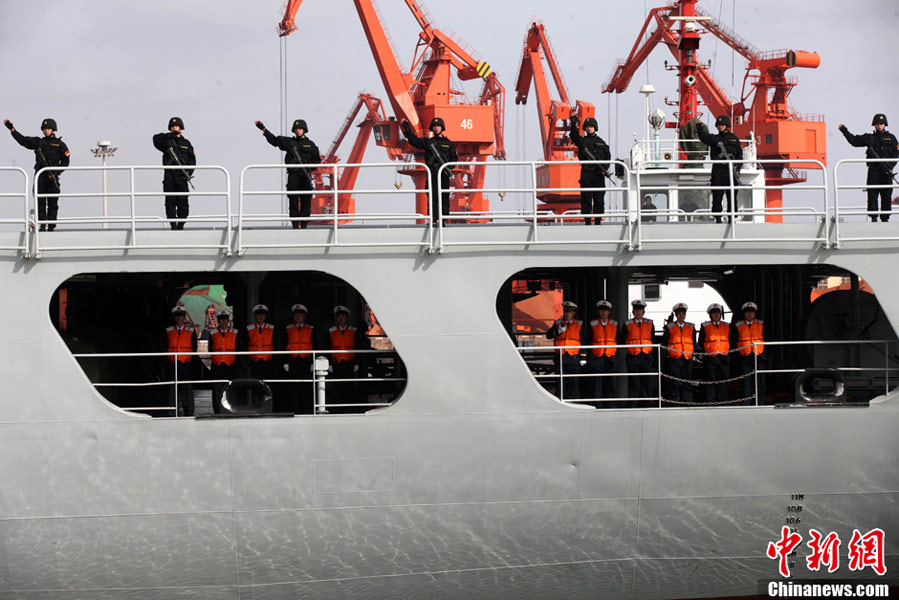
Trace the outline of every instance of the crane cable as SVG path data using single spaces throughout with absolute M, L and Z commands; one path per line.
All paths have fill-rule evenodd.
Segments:
M 287 76 L 288 72 L 287 53 L 287 36 L 281 36 L 279 39 L 279 110 L 280 132 L 282 134 L 286 131 L 287 111 Z M 288 209 L 286 196 L 281 195 L 281 210 L 282 214 L 286 214 Z M 284 172 L 282 184 L 286 186 L 286 171 Z

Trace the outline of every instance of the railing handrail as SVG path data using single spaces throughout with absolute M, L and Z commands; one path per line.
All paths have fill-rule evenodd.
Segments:
M 465 192 L 526 194 L 528 199 L 526 208 L 443 214 L 435 227 L 427 214 L 403 210 L 380 213 L 339 213 L 339 197 L 384 194 L 416 195 L 429 193 L 427 189 L 363 188 L 288 191 L 297 195 L 333 195 L 334 212 L 293 219 L 307 221 L 330 220 L 334 233 L 329 239 L 288 244 L 299 247 L 392 245 L 424 247 L 430 252 L 440 252 L 445 246 L 460 245 L 606 243 L 624 244 L 629 249 L 640 249 L 644 242 L 676 242 L 679 238 L 644 237 L 642 216 L 678 218 L 695 214 L 712 215 L 709 209 L 681 213 L 679 209 L 644 210 L 633 194 L 671 189 L 668 185 L 649 184 L 644 179 L 662 166 L 737 164 L 756 166 L 803 163 L 808 171 L 822 172 L 822 180 L 783 185 L 766 185 L 756 174 L 753 184 L 711 185 L 701 181 L 685 181 L 676 186 L 679 191 L 750 190 L 789 189 L 799 191 L 824 191 L 824 207 L 741 208 L 730 212 L 749 221 L 738 220 L 720 236 L 717 231 L 708 241 L 737 239 L 736 230 L 769 214 L 823 217 L 823 228 L 810 236 L 791 237 L 794 241 L 813 241 L 838 248 L 842 242 L 855 240 L 899 241 L 899 236 L 865 231 L 860 238 L 846 237 L 840 227 L 844 216 L 881 215 L 886 211 L 867 211 L 862 200 L 849 204 L 839 195 L 847 190 L 899 188 L 895 184 L 840 183 L 840 173 L 847 165 L 896 162 L 890 158 L 849 158 L 836 161 L 829 173 L 822 161 L 810 159 L 747 159 L 645 160 L 632 167 L 617 159 L 590 161 L 571 160 L 461 161 L 441 166 L 442 172 L 455 166 L 529 167 L 529 184 L 514 186 L 495 185 Z M 328 172 L 335 186 L 342 168 L 393 169 L 418 169 L 430 182 L 431 173 L 422 162 L 389 162 L 309 164 L 263 163 L 244 166 L 240 178 L 237 220 L 232 210 L 232 177 L 225 168 L 217 165 L 190 165 L 195 171 L 214 170 L 224 173 L 224 189 L 181 192 L 146 191 L 137 189 L 134 179 L 135 172 L 182 169 L 176 165 L 126 165 L 45 167 L 37 171 L 32 179 L 22 167 L 0 167 L 2 171 L 18 172 L 24 179 L 22 192 L 0 192 L 0 198 L 22 198 L 23 218 L 0 218 L 0 224 L 21 225 L 24 235 L 20 244 L 1 248 L 22 252 L 25 257 L 40 257 L 42 251 L 160 248 L 216 248 L 228 255 L 245 247 L 285 247 L 283 243 L 246 245 L 241 238 L 245 224 L 288 219 L 284 214 L 252 213 L 246 210 L 245 198 L 288 194 L 287 189 L 248 189 L 245 178 L 248 171 L 264 169 L 316 169 Z M 47 245 L 37 226 L 50 221 L 31 222 L 38 198 L 97 198 L 131 198 L 131 216 L 81 216 L 58 219 L 53 223 L 104 224 L 130 225 L 128 242 L 64 246 Z M 223 243 L 192 245 L 162 243 L 150 247 L 137 242 L 137 225 L 169 221 L 158 215 L 137 215 L 134 204 L 143 197 L 185 196 L 225 198 L 226 209 L 217 213 L 192 216 L 189 221 L 200 223 L 223 223 Z M 539 208 L 537 195 L 550 192 L 571 193 L 584 189 L 609 191 L 613 200 L 621 193 L 622 208 L 609 208 L 601 216 L 613 222 L 619 220 L 626 227 L 615 239 L 594 236 L 576 240 L 547 238 L 538 225 L 566 224 L 572 219 L 599 215 L 565 214 Z M 62 171 L 131 172 L 128 191 L 37 193 L 37 179 L 44 173 Z M 624 172 L 621 180 L 604 182 L 598 187 L 537 187 L 536 169 L 548 165 L 582 165 L 586 164 L 621 165 Z M 528 227 L 528 240 L 446 240 L 442 218 L 473 218 L 489 222 L 521 219 Z M 421 239 L 346 243 L 338 239 L 339 232 L 367 221 L 410 221 L 427 231 Z M 742 236 L 740 242 L 773 241 L 768 238 Z M 655 223 L 651 233 L 657 235 L 663 231 Z M 706 169 L 688 171 L 701 177 Z M 29 203 L 29 189 L 35 204 Z M 459 193 L 461 189 L 440 190 Z
M 219 249 L 226 255 L 230 255 L 232 244 L 231 175 L 224 166 L 207 164 L 182 166 L 177 165 L 133 165 L 49 166 L 41 168 L 35 173 L 33 183 L 33 194 L 36 204 L 40 198 L 121 197 L 130 197 L 130 217 L 110 217 L 106 215 L 92 219 L 88 217 L 77 217 L 75 222 L 86 223 L 130 223 L 128 243 L 84 247 L 56 246 L 41 245 L 40 225 L 56 225 L 71 222 L 68 218 L 42 221 L 35 217 L 35 230 L 33 234 L 35 257 L 40 258 L 43 251 L 54 250 L 129 250 L 144 247 L 138 243 L 137 224 L 145 222 L 162 222 L 157 215 L 136 215 L 136 199 L 146 197 L 165 197 L 190 196 L 211 197 L 220 196 L 224 197 L 225 215 L 196 215 L 190 220 L 201 222 L 217 222 L 225 224 L 225 241 L 220 244 L 185 245 L 180 243 L 151 246 L 155 248 L 210 248 Z M 43 173 L 64 172 L 100 172 L 104 173 L 120 171 L 129 173 L 129 192 L 102 192 L 92 193 L 78 192 L 38 193 L 38 180 Z M 163 191 L 141 192 L 136 190 L 135 173 L 143 171 L 172 170 L 178 171 L 186 168 L 195 171 L 211 171 L 221 173 L 224 177 L 224 189 L 220 191 L 209 191 L 167 192 Z M 184 219 L 166 219 L 165 221 L 178 222 Z
M 6 172 L 17 173 L 21 175 L 23 179 L 22 183 L 23 185 L 21 193 L 17 192 L 6 192 L 0 193 L 0 198 L 22 198 L 23 206 L 22 218 L 4 218 L 0 219 L 0 224 L 16 225 L 21 224 L 23 228 L 23 233 L 22 244 L 14 246 L 0 246 L 0 250 L 8 250 L 21 251 L 26 258 L 30 256 L 30 250 L 31 246 L 30 241 L 29 214 L 29 178 L 28 173 L 23 168 L 11 166 L 0 167 L 0 172 Z

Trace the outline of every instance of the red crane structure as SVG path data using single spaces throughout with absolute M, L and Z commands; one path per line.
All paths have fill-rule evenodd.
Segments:
M 515 104 L 526 104 L 530 92 L 532 79 L 536 97 L 544 159 L 548 161 L 576 161 L 576 148 L 568 137 L 569 130 L 565 120 L 576 114 L 582 121 L 595 115 L 594 104 L 579 101 L 573 106 L 559 66 L 542 23 L 535 22 L 528 28 L 517 78 Z M 577 188 L 580 169 L 578 165 L 557 165 L 543 165 L 537 168 L 537 188 Z M 559 213 L 581 206 L 579 191 L 546 191 L 538 193 L 538 197 L 545 205 L 552 205 L 552 210 Z M 548 68 L 560 100 L 553 100 L 546 72 Z
M 386 147 L 391 160 L 415 161 L 415 151 L 399 133 L 399 122 L 406 118 L 421 136 L 432 118 L 441 117 L 446 124 L 447 135 L 455 142 L 460 162 L 484 161 L 491 156 L 497 159 L 505 159 L 503 136 L 505 90 L 487 63 L 476 59 L 450 36 L 434 27 L 428 13 L 414 0 L 404 0 L 421 29 L 410 70 L 403 70 L 372 0 L 353 0 L 394 114 L 384 120 L 383 113 L 372 124 L 378 146 Z M 451 197 L 451 211 L 487 211 L 490 204 L 481 192 L 467 190 L 483 188 L 486 170 L 485 165 L 463 165 L 452 170 L 454 192 Z M 453 88 L 452 75 L 463 81 L 480 78 L 484 83 L 477 102 L 464 102 L 464 91 Z M 283 19 L 279 25 L 280 35 L 285 36 L 297 28 L 294 19 L 303 0 L 288 0 Z M 400 171 L 412 177 L 417 189 L 427 190 L 427 174 L 421 169 Z M 426 215 L 429 210 L 428 193 L 424 191 L 416 197 L 416 211 Z
M 679 110 L 675 115 L 677 120 L 666 126 L 680 128 L 692 119 L 699 117 L 699 96 L 714 114 L 732 114 L 734 133 L 742 139 L 752 136 L 757 137 L 757 158 L 783 160 L 787 163 L 764 165 L 766 186 L 778 186 L 806 181 L 805 173 L 795 170 L 809 165 L 808 160 L 826 161 L 826 135 L 824 119 L 819 115 L 799 115 L 788 105 L 788 95 L 797 84 L 796 78 L 786 76 L 786 70 L 797 67 L 816 68 L 820 63 L 819 55 L 813 52 L 786 50 L 762 52 L 696 6 L 697 0 L 676 0 L 669 5 L 652 9 L 649 13 L 628 58 L 619 62 L 603 91 L 620 93 L 626 90 L 636 71 L 658 43 L 664 43 L 678 62 L 672 69 L 679 71 Z M 702 29 L 723 41 L 748 61 L 740 100 L 735 102 L 725 93 L 700 61 L 697 53 Z M 766 208 L 776 211 L 782 207 L 782 190 L 778 188 L 766 191 Z M 780 222 L 782 216 L 769 213 L 766 220 Z M 748 105 L 747 101 L 754 90 L 754 96 Z
M 361 163 L 368 143 L 376 123 L 387 121 L 381 100 L 369 94 L 360 93 L 328 151 L 322 158 L 322 164 L 329 165 L 337 164 L 341 162 L 337 152 L 363 107 L 367 111 L 364 118 L 357 126 L 359 130 L 347 160 L 347 164 Z M 334 173 L 329 169 L 320 169 L 313 174 L 316 190 L 353 190 L 359 171 L 359 167 L 342 167 L 335 188 Z M 333 209 L 333 194 L 314 194 L 313 199 L 314 213 L 330 213 Z M 340 214 L 351 214 L 355 212 L 355 199 L 350 193 L 339 193 L 338 198 L 338 210 Z M 387 148 L 392 159 L 401 158 L 401 153 L 395 149 Z

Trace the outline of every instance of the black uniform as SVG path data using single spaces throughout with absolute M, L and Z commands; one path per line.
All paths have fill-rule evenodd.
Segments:
M 743 153 L 739 138 L 728 130 L 718 134 L 712 135 L 704 125 L 697 128 L 698 136 L 701 141 L 709 146 L 709 155 L 711 160 L 743 160 Z M 732 185 L 729 164 L 719 163 L 712 166 L 710 182 L 712 186 L 728 186 Z M 725 210 L 730 212 L 730 189 L 718 189 L 712 191 L 712 213 L 718 213 L 722 212 L 722 198 L 726 196 L 727 200 Z M 738 185 L 738 176 L 742 165 L 734 165 L 733 185 Z M 738 209 L 737 196 L 738 192 L 734 189 L 733 208 L 734 212 Z M 715 216 L 716 222 L 721 222 L 721 216 Z
M 416 136 L 411 126 L 404 120 L 403 125 L 403 133 L 411 146 L 425 151 L 425 163 L 431 174 L 431 188 L 430 192 L 431 204 L 431 216 L 432 222 L 436 223 L 438 218 L 438 169 L 445 163 L 458 161 L 458 157 L 455 144 L 443 134 L 437 137 L 423 138 Z M 440 199 L 442 214 L 447 215 L 450 211 L 449 201 L 450 173 L 450 168 L 446 168 L 441 173 L 439 179 L 441 189 L 444 190 Z
M 284 164 L 321 164 L 321 159 L 319 150 L 314 142 L 304 135 L 300 137 L 276 136 L 266 129 L 262 132 L 269 143 L 285 152 Z M 288 178 L 286 187 L 287 191 L 310 191 L 314 189 L 312 182 L 311 175 L 314 169 L 288 168 Z M 299 217 L 309 217 L 311 213 L 311 194 L 288 194 L 289 214 L 292 219 Z M 293 228 L 307 228 L 308 221 L 292 221 Z
M 35 172 L 45 167 L 67 167 L 70 163 L 70 153 L 65 143 L 54 134 L 44 137 L 34 137 L 24 136 L 16 130 L 11 130 L 11 135 L 21 146 L 35 151 Z M 58 197 L 44 197 L 43 194 L 61 194 L 59 183 L 60 170 L 42 173 L 37 179 L 37 194 L 38 217 L 41 231 L 45 228 L 44 221 L 52 221 L 45 227 L 50 231 L 54 230 L 58 212 Z
M 164 170 L 163 189 L 164 193 L 183 193 L 183 195 L 166 195 L 165 200 L 166 219 L 187 219 L 189 214 L 188 185 L 188 177 L 184 174 L 193 175 L 193 169 L 168 169 Z M 193 147 L 187 139 L 175 132 L 158 133 L 153 136 L 153 145 L 163 153 L 162 162 L 164 166 L 180 165 L 189 166 L 196 165 L 196 159 Z M 170 222 L 171 229 L 184 229 L 184 222 Z M 170 147 L 174 152 L 177 158 L 177 162 L 169 151 Z
M 610 160 L 611 156 L 609 148 L 605 141 L 594 132 L 585 136 L 581 136 L 577 126 L 577 121 L 573 121 L 570 131 L 571 142 L 578 147 L 578 159 L 586 161 L 601 160 Z M 581 188 L 589 188 L 604 187 L 604 172 L 608 170 L 606 165 L 590 164 L 581 165 L 581 172 L 579 181 Z M 599 215 L 604 214 L 604 190 L 589 191 L 581 189 L 581 213 L 586 215 L 593 214 Z M 588 216 L 584 218 L 586 224 L 591 224 L 592 218 Z M 595 217 L 595 224 L 601 224 L 602 217 Z
M 845 126 L 840 129 L 850 145 L 858 147 L 867 147 L 866 158 L 899 158 L 899 142 L 893 134 L 887 131 L 867 133 L 860 135 L 852 135 Z M 891 188 L 868 188 L 867 193 L 867 210 L 872 213 L 878 210 L 878 196 L 880 196 L 880 210 L 885 212 L 879 216 L 884 223 L 889 220 L 891 208 Z M 871 185 L 892 185 L 892 170 L 896 167 L 896 162 L 878 162 L 868 164 L 866 184 Z M 877 214 L 870 214 L 871 221 L 877 221 Z

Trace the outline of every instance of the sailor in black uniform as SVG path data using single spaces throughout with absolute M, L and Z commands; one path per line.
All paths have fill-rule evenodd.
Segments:
M 436 117 L 431 120 L 430 127 L 433 137 L 429 138 L 422 138 L 417 136 L 409 121 L 404 120 L 401 125 L 402 131 L 411 146 L 425 151 L 425 163 L 430 172 L 431 186 L 430 194 L 431 202 L 431 221 L 436 224 L 438 219 L 438 171 L 443 164 L 459 161 L 455 145 L 445 134 L 445 125 L 442 118 Z M 439 175 L 440 187 L 443 191 L 440 200 L 443 216 L 447 215 L 450 211 L 449 200 L 450 174 L 451 168 L 445 168 Z
M 188 185 L 193 176 L 194 170 L 186 167 L 196 165 L 195 153 L 191 143 L 182 135 L 184 128 L 183 120 L 178 117 L 173 117 L 169 120 L 167 133 L 160 133 L 153 136 L 153 144 L 163 155 L 162 162 L 163 166 L 179 166 L 184 168 L 164 170 L 163 190 L 166 194 L 165 199 L 166 218 L 170 220 L 170 226 L 172 230 L 182 230 L 189 215 Z
M 726 115 L 720 115 L 716 120 L 715 124 L 719 134 L 711 135 L 703 122 L 697 122 L 697 134 L 701 141 L 709 146 L 709 155 L 711 160 L 743 160 L 743 153 L 739 138 L 730 131 L 731 123 L 730 117 Z M 731 166 L 724 163 L 716 163 L 711 168 L 711 186 L 740 186 L 739 174 L 742 166 L 739 162 L 733 165 L 733 182 L 731 178 Z M 722 222 L 722 197 L 727 197 L 726 211 L 730 213 L 730 206 L 731 196 L 730 189 L 717 189 L 712 191 L 712 212 L 716 222 Z M 734 189 L 733 206 L 734 213 L 738 210 L 737 197 L 737 191 Z
M 13 138 L 22 146 L 35 152 L 35 163 L 34 168 L 36 173 L 41 169 L 47 167 L 67 167 L 70 163 L 70 153 L 65 143 L 55 135 L 57 128 L 56 120 L 50 118 L 42 120 L 41 127 L 44 138 L 24 136 L 16 130 L 13 124 L 9 119 L 5 119 L 4 124 L 10 131 Z M 37 196 L 39 231 L 53 231 L 56 227 L 58 208 L 58 196 L 61 192 L 59 184 L 59 177 L 62 171 L 55 171 L 43 172 L 37 179 Z M 45 194 L 57 194 L 52 197 L 46 197 Z
M 260 129 L 269 143 L 285 152 L 284 164 L 321 164 L 321 159 L 319 150 L 315 143 L 306 136 L 308 129 L 306 121 L 302 119 L 295 119 L 291 130 L 295 137 L 277 136 L 268 131 L 261 121 L 255 121 L 256 127 Z M 288 194 L 289 211 L 292 227 L 305 229 L 309 226 L 307 219 L 311 213 L 311 194 Z M 288 168 L 288 178 L 286 187 L 287 191 L 305 191 L 310 192 L 314 190 L 313 181 L 311 175 L 315 168 Z M 297 218 L 305 219 L 298 222 Z
M 839 129 L 847 140 L 853 146 L 867 148 L 866 159 L 884 159 L 899 158 L 899 143 L 894 135 L 886 130 L 888 122 L 884 114 L 878 113 L 873 117 L 872 124 L 875 129 L 873 133 L 858 135 L 851 134 L 844 124 L 840 124 Z M 889 221 L 891 208 L 891 188 L 867 188 L 867 207 L 872 222 L 876 222 L 878 207 L 877 199 L 880 195 L 880 219 L 884 222 Z M 873 162 L 868 164 L 866 184 L 886 186 L 893 184 L 893 171 L 897 162 Z
M 596 215 L 594 224 L 601 225 L 602 217 L 597 215 L 604 215 L 604 201 L 605 191 L 584 189 L 604 187 L 604 180 L 607 174 L 608 165 L 598 164 L 583 164 L 581 168 L 580 178 L 579 182 L 582 189 L 581 194 L 581 213 L 588 216 L 584 217 L 586 225 L 590 225 L 594 218 L 588 215 Z M 573 115 L 570 120 L 570 138 L 572 142 L 578 149 L 578 160 L 587 161 L 603 161 L 610 160 L 611 156 L 609 148 L 605 141 L 596 134 L 598 124 L 595 118 L 586 118 L 582 127 L 587 135 L 581 136 L 578 130 L 579 118 Z

